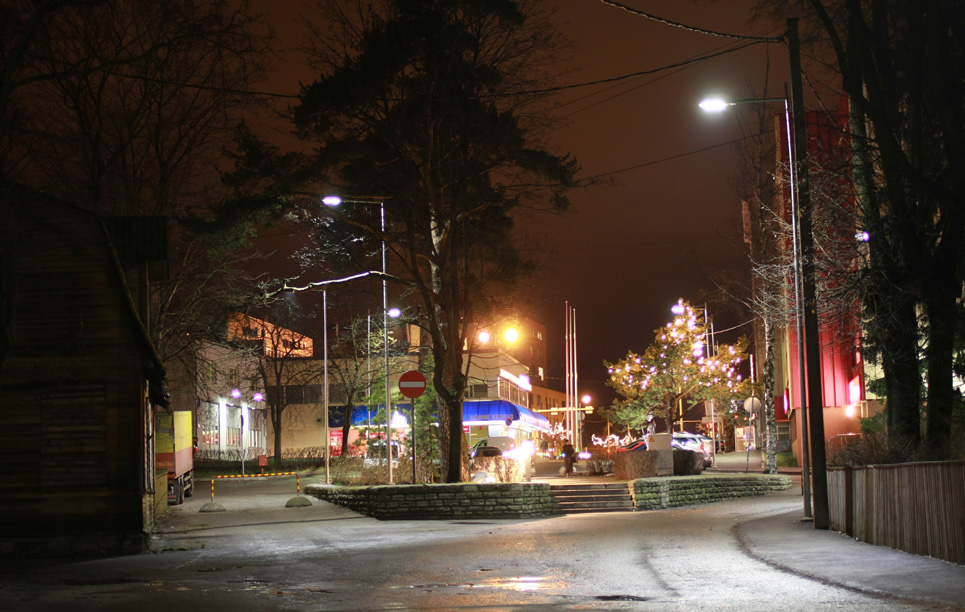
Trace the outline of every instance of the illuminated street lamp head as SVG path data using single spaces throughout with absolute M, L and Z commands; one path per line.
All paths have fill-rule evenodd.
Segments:
M 589 405 L 592 400 L 591 396 L 588 394 L 586 394 L 582 396 L 581 400 L 584 405 Z
M 397 318 L 401 316 L 401 310 L 398 308 L 391 308 L 387 311 L 387 315 L 392 318 Z
M 264 401 L 264 397 L 262 393 L 258 392 L 255 392 L 252 397 L 255 402 L 259 402 Z
M 507 342 L 512 343 L 517 340 L 519 335 L 517 330 L 511 327 L 506 329 L 504 333 L 504 338 Z
M 232 389 L 230 395 L 231 393 L 232 398 L 236 399 L 240 398 L 242 394 L 240 390 L 240 389 L 235 388 L 237 389 Z
M 330 195 L 322 198 L 323 205 L 332 206 L 337 206 L 341 204 L 342 200 L 339 196 Z
M 734 105 L 734 103 L 726 101 L 720 98 L 707 98 L 700 101 L 698 105 L 701 109 L 707 112 L 721 112 Z
M 671 307 L 671 312 L 677 315 L 684 314 L 685 308 L 682 301 L 679 301 Z
M 481 344 L 485 344 L 490 341 L 491 337 L 489 332 L 485 330 L 478 332 L 477 339 Z

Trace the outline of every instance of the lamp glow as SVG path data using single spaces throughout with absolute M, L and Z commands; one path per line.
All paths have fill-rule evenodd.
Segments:
M 508 328 L 504 333 L 504 338 L 507 342 L 514 343 L 518 338 L 518 331 L 514 328 Z
M 329 206 L 337 206 L 341 204 L 342 200 L 339 196 L 330 195 L 322 198 L 323 204 Z
M 707 112 L 721 112 L 725 110 L 734 103 L 727 102 L 720 98 L 707 98 L 698 102 L 698 106 L 703 110 Z

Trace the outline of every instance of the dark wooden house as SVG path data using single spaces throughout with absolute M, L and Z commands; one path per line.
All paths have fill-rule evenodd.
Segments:
M 166 246 L 162 219 L 104 219 L 20 186 L 0 183 L 0 303 L 3 319 L 0 334 L 0 556 L 89 554 L 143 550 L 153 526 L 156 504 L 153 435 L 153 410 L 166 403 L 163 391 L 164 371 L 144 325 L 152 263 L 163 260 Z

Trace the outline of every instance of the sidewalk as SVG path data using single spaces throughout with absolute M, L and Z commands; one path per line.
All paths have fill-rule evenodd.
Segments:
M 933 604 L 956 610 L 965 610 L 965 566 L 859 542 L 835 531 L 814 529 L 812 522 L 803 520 L 803 499 L 800 495 L 800 473 L 789 472 L 794 484 L 790 490 L 775 494 L 801 502 L 798 510 L 759 518 L 749 517 L 734 527 L 739 546 L 745 553 L 773 567 L 828 584 L 882 597 L 886 600 Z M 270 503 L 266 500 L 245 500 L 246 511 L 204 514 L 204 522 L 209 525 L 227 526 L 265 522 L 327 520 L 333 518 L 351 518 L 358 516 L 349 510 L 317 500 L 308 508 L 282 509 L 274 498 Z M 762 473 L 761 453 L 750 452 L 717 455 L 717 467 L 706 471 Z M 174 511 L 175 515 L 162 533 L 183 529 L 185 524 L 195 525 L 199 508 L 208 498 L 199 494 Z M 571 479 L 561 478 L 555 469 L 548 469 L 533 481 L 556 483 L 597 483 L 611 479 L 580 474 Z
M 771 566 L 822 582 L 895 600 L 936 604 L 957 610 L 965 610 L 965 566 L 955 564 L 856 541 L 843 534 L 828 530 L 816 530 L 811 522 L 802 520 L 804 510 L 745 522 L 738 526 L 737 533 L 740 544 L 748 554 Z
M 965 566 L 860 542 L 838 532 L 814 529 L 813 522 L 804 519 L 803 500 L 800 496 L 801 467 L 779 468 L 779 473 L 791 476 L 793 483 L 792 489 L 781 494 L 794 496 L 801 500 L 802 510 L 744 521 L 735 528 L 739 544 L 747 554 L 773 567 L 825 583 L 892 600 L 940 605 L 944 609 L 965 610 Z M 718 472 L 759 474 L 763 472 L 763 457 L 760 451 L 725 453 L 716 455 L 716 466 L 705 470 L 706 475 Z M 573 480 L 577 482 L 600 482 L 600 478 L 578 475 Z M 567 480 L 559 477 L 543 477 L 535 480 L 558 482 Z
M 715 457 L 716 466 L 707 469 L 711 471 L 734 472 L 763 473 L 764 463 L 763 451 L 750 451 L 747 452 L 718 453 Z M 802 471 L 800 467 L 782 467 L 777 469 L 781 474 L 794 475 L 800 476 Z
M 804 519 L 803 502 L 802 510 L 744 522 L 736 528 L 740 544 L 748 554 L 774 567 L 829 584 L 897 600 L 932 603 L 965 611 L 965 566 L 860 542 L 838 532 L 814 529 L 813 522 Z M 763 459 L 761 452 L 717 454 L 716 467 L 706 471 L 763 473 Z M 779 472 L 794 477 L 793 491 L 800 495 L 801 467 L 779 468 Z

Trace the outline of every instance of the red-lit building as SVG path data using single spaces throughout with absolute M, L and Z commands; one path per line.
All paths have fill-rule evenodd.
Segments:
M 821 248 L 815 250 L 818 292 L 819 346 L 823 395 L 822 400 L 826 443 L 832 444 L 842 436 L 859 433 L 859 418 L 872 416 L 882 410 L 881 402 L 867 391 L 865 383 L 866 364 L 861 353 L 860 304 L 845 301 L 844 292 L 835 293 L 849 271 L 862 264 L 860 244 L 856 237 L 860 224 L 860 216 L 850 181 L 851 140 L 849 133 L 849 103 L 844 98 L 835 112 L 808 112 L 806 118 L 814 233 Z M 774 353 L 775 363 L 774 400 L 779 432 L 779 450 L 792 450 L 799 463 L 801 458 L 801 409 L 802 401 L 799 336 L 793 316 L 784 328 L 776 331 Z M 774 174 L 783 180 L 778 194 L 780 211 L 788 225 L 792 219 L 791 192 L 786 173 L 778 171 Z M 780 146 L 776 147 L 778 168 L 788 167 L 785 116 L 781 114 L 775 134 L 780 134 Z M 763 363 L 764 344 L 760 333 L 756 345 L 758 370 Z M 794 305 L 794 286 L 788 277 L 788 303 Z M 792 246 L 789 239 L 783 248 L 790 250 Z

